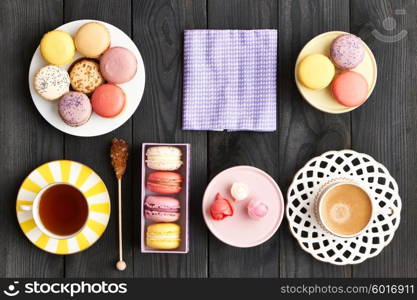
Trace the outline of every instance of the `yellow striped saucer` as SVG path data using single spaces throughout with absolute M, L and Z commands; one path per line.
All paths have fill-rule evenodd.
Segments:
M 106 186 L 99 176 L 90 168 L 80 163 L 67 160 L 60 160 L 46 163 L 40 166 L 30 173 L 28 177 L 24 180 L 18 192 L 16 204 L 17 219 L 22 230 L 28 239 L 36 246 L 43 250 L 53 254 L 73 254 L 87 249 L 99 239 L 105 230 L 109 220 L 110 214 L 110 198 Z M 20 208 L 21 205 L 31 205 L 36 195 L 44 186 L 56 182 L 63 182 L 73 184 L 82 191 L 88 202 L 90 211 L 86 226 L 81 232 L 72 238 L 60 240 L 49 237 L 42 233 L 37 227 L 34 221 L 31 211 L 25 211 Z

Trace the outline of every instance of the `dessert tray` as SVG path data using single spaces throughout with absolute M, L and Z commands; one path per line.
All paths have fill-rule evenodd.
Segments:
M 312 159 L 301 169 L 297 172 L 288 190 L 286 214 L 291 232 L 304 250 L 320 261 L 326 262 L 337 265 L 357 264 L 377 255 L 381 252 L 384 247 L 390 243 L 400 222 L 400 215 L 402 203 L 399 195 L 397 183 L 384 166 L 368 155 L 349 150 L 330 151 Z M 341 177 L 354 180 L 358 180 L 369 189 L 372 197 L 375 201 L 375 213 L 371 225 L 362 233 L 355 237 L 345 238 L 335 236 L 323 229 L 314 213 L 315 198 L 323 186 L 330 181 Z
M 191 144 L 180 144 L 148 143 L 142 143 L 142 175 L 141 198 L 141 253 L 161 253 L 184 254 L 188 253 L 190 248 L 189 235 L 189 184 L 191 153 Z M 181 205 L 180 212 L 180 219 L 174 222 L 181 226 L 180 235 L 181 242 L 179 247 L 175 249 L 157 249 L 149 247 L 146 242 L 147 233 L 147 229 L 149 225 L 157 223 L 146 218 L 144 210 L 145 201 L 148 196 L 172 196 L 178 199 Z M 151 172 L 159 172 L 156 170 L 149 168 L 146 162 L 147 157 L 146 153 L 149 148 L 163 146 L 175 147 L 181 150 L 183 164 L 179 169 L 172 171 L 181 175 L 183 179 L 181 191 L 177 194 L 163 194 L 151 191 L 147 185 L 147 181 Z
M 26 237 L 36 246 L 42 250 L 54 254 L 59 254 L 63 255 L 76 253 L 85 250 L 95 243 L 101 236 L 104 232 L 109 221 L 110 213 L 110 198 L 106 186 L 99 176 L 90 168 L 80 163 L 66 160 L 59 160 L 46 163 L 33 170 L 23 182 L 18 192 L 16 206 L 17 219 L 22 230 Z M 25 211 L 20 208 L 21 205 L 31 205 L 37 194 L 44 187 L 54 182 L 69 183 L 79 188 L 85 194 L 90 210 L 86 225 L 82 231 L 72 238 L 66 239 L 57 239 L 49 237 L 41 232 L 35 222 L 31 211 Z
M 319 35 L 315 37 L 307 43 L 301 51 L 297 59 L 295 67 L 295 81 L 298 89 L 305 100 L 314 107 L 324 112 L 336 114 L 348 112 L 356 108 L 357 107 L 346 107 L 336 101 L 332 95 L 330 86 L 321 90 L 311 90 L 304 86 L 298 79 L 297 72 L 299 63 L 303 60 L 303 58 L 310 54 L 317 53 L 329 56 L 330 46 L 334 39 L 343 34 L 347 34 L 347 32 L 337 31 L 331 31 Z M 375 86 L 377 78 L 377 66 L 375 58 L 369 47 L 364 43 L 365 49 L 365 55 L 362 63 L 352 70 L 363 75 L 368 82 L 369 90 L 368 97 L 370 96 Z M 339 69 L 336 73 L 340 73 Z
M 110 47 L 119 46 L 125 47 L 135 55 L 138 65 L 136 75 L 128 82 L 119 85 L 123 90 L 126 96 L 126 104 L 124 110 L 117 116 L 113 118 L 103 118 L 95 114 L 92 115 L 90 120 L 84 125 L 77 127 L 72 127 L 63 122 L 57 111 L 57 101 L 48 101 L 39 96 L 33 86 L 33 80 L 36 73 L 40 68 L 49 64 L 42 58 L 39 47 L 36 49 L 31 62 L 29 72 L 29 85 L 31 96 L 36 107 L 40 114 L 53 126 L 61 131 L 71 135 L 88 137 L 102 135 L 114 130 L 124 124 L 133 115 L 140 103 L 145 87 L 145 69 L 142 57 L 138 49 L 132 40 L 123 31 L 112 25 L 101 21 L 89 20 L 79 20 L 67 23 L 57 28 L 74 36 L 77 30 L 83 25 L 90 22 L 99 22 L 105 25 L 109 32 L 111 37 L 111 42 Z M 80 53 L 76 52 L 74 61 L 82 57 Z M 61 67 L 68 69 L 73 62 Z

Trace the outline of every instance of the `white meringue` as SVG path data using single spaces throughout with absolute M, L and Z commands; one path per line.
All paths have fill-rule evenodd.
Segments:
M 249 194 L 249 189 L 247 185 L 243 183 L 239 182 L 236 182 L 235 184 L 234 182 L 231 188 L 231 194 L 235 201 L 239 201 L 243 200 L 247 198 Z

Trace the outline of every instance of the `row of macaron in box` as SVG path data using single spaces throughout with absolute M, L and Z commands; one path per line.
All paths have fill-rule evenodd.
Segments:
M 307 88 L 315 91 L 325 89 L 331 85 L 331 94 L 335 100 L 345 107 L 355 107 L 364 103 L 368 97 L 369 87 L 366 78 L 359 72 L 353 70 L 361 64 L 365 56 L 365 44 L 360 38 L 352 34 L 342 34 L 333 40 L 327 55 L 320 53 L 312 53 L 303 58 L 298 67 L 297 76 L 299 81 Z
M 142 210 L 143 208 L 141 229 L 142 235 L 142 253 L 163 252 L 188 253 L 188 181 L 190 148 L 189 144 L 147 144 L 143 144 L 142 179 Z
M 42 67 L 36 74 L 33 80 L 33 85 L 38 94 L 45 99 L 51 101 L 58 100 L 58 112 L 63 121 L 67 124 L 75 127 L 80 126 L 88 122 L 93 112 L 104 118 L 112 118 L 117 116 L 123 111 L 126 101 L 126 96 L 123 90 L 119 85 L 128 82 L 137 74 L 137 61 L 135 55 L 129 50 L 123 47 L 111 47 L 111 36 L 106 26 L 98 22 L 89 22 L 80 27 L 73 38 L 69 33 L 59 30 L 54 30 L 45 34 L 40 43 L 40 53 L 48 65 Z M 76 55 L 82 56 L 75 60 Z M 67 70 L 65 65 L 69 65 Z

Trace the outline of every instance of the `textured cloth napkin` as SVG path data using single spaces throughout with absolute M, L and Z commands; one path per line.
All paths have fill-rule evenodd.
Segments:
M 183 130 L 218 130 L 241 131 L 276 131 L 276 110 L 277 100 L 276 96 L 277 54 L 277 30 L 185 30 L 184 37 L 183 124 Z

